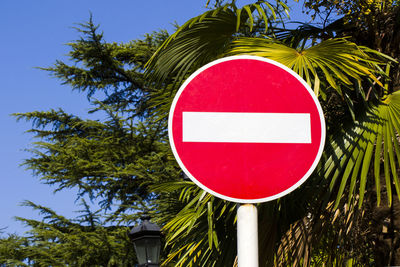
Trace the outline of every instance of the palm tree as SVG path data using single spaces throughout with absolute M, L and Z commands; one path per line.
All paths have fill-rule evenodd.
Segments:
M 152 87 L 165 89 L 154 90 L 147 104 L 157 116 L 166 117 L 173 97 L 182 82 L 199 67 L 211 61 L 225 56 L 242 54 L 262 56 L 279 62 L 294 70 L 313 88 L 323 107 L 327 124 L 327 138 L 323 156 L 317 168 L 307 182 L 293 193 L 275 201 L 259 204 L 260 262 L 262 266 L 277 265 L 320 265 L 363 264 L 380 263 L 376 248 L 378 238 L 376 234 L 381 223 L 374 214 L 376 204 L 394 209 L 400 190 L 398 171 L 400 163 L 400 147 L 398 137 L 400 133 L 400 92 L 393 88 L 392 71 L 398 65 L 394 59 L 376 50 L 352 42 L 336 26 L 346 27 L 337 22 L 322 28 L 304 24 L 295 30 L 284 29 L 283 19 L 289 8 L 279 0 L 273 4 L 262 0 L 239 8 L 234 3 L 222 4 L 218 0 L 215 8 L 191 19 L 170 36 L 147 64 L 147 76 Z M 191 182 L 185 180 L 158 185 L 154 188 L 162 197 L 159 205 L 160 221 L 164 226 L 169 253 L 164 263 L 179 266 L 229 266 L 235 264 L 236 252 L 235 224 L 236 214 L 236 204 L 216 198 L 198 188 Z

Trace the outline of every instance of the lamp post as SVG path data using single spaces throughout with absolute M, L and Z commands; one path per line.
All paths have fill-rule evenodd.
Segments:
M 138 261 L 139 267 L 159 267 L 159 260 L 161 245 L 161 234 L 160 227 L 155 224 L 150 222 L 150 217 L 146 216 L 141 218 L 142 222 L 139 226 L 133 227 L 129 233 L 129 236 L 133 242 L 137 257 Z

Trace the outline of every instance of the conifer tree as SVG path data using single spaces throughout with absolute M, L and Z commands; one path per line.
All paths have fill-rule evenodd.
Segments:
M 95 212 L 91 212 L 86 202 L 82 201 L 81 205 L 84 209 L 80 211 L 80 216 L 74 219 L 68 219 L 60 215 L 48 208 L 40 206 L 28 201 L 24 204 L 36 210 L 44 217 L 41 221 L 18 217 L 16 218 L 31 229 L 25 237 L 19 237 L 12 235 L 7 238 L 0 239 L 0 266 L 42 266 L 134 266 L 136 259 L 135 253 L 132 245 L 127 235 L 127 226 L 113 226 L 105 223 L 106 219 L 102 218 L 100 210 Z
M 144 65 L 168 35 L 165 31 L 156 32 L 141 39 L 122 44 L 108 43 L 103 39 L 103 35 L 90 17 L 89 23 L 79 24 L 77 30 L 81 34 L 81 38 L 68 44 L 70 49 L 68 62 L 57 61 L 53 66 L 42 69 L 77 91 L 85 95 L 93 108 L 88 112 L 98 116 L 96 120 L 82 118 L 59 109 L 13 114 L 17 119 L 32 122 L 32 128 L 28 132 L 37 139 L 31 152 L 33 157 L 27 159 L 24 163 L 42 182 L 53 186 L 55 192 L 72 188 L 78 189 L 77 199 L 81 199 L 84 209 L 77 218 L 68 219 L 48 208 L 29 202 L 24 203 L 39 212 L 44 217 L 42 221 L 19 217 L 16 218 L 31 229 L 26 236 L 20 237 L 13 235 L 0 239 L 0 265 L 11 266 L 134 266 L 136 260 L 132 245 L 127 236 L 128 229 L 136 224 L 142 213 L 155 214 L 155 201 L 159 196 L 149 189 L 151 185 L 180 178 L 180 171 L 170 153 L 167 142 L 166 123 L 165 119 L 154 116 L 150 107 L 144 107 L 150 92 L 155 89 L 144 82 Z M 90 201 L 100 206 L 102 209 L 93 213 L 85 200 Z
M 117 206 L 117 212 L 122 212 L 128 209 L 141 210 L 151 206 L 154 195 L 148 188 L 152 183 L 170 179 L 178 174 L 174 164 L 171 168 L 167 145 L 166 121 L 151 115 L 149 109 L 143 109 L 143 104 L 152 89 L 144 85 L 143 66 L 167 35 L 163 32 L 155 33 L 142 40 L 133 41 L 127 44 L 106 43 L 91 19 L 87 24 L 81 24 L 78 30 L 83 34 L 82 38 L 69 44 L 71 48 L 69 55 L 72 65 L 59 61 L 52 67 L 43 69 L 80 92 L 86 93 L 88 100 L 93 107 L 90 113 L 96 113 L 102 119 L 94 120 L 85 119 L 66 113 L 62 110 L 38 111 L 14 114 L 18 120 L 26 120 L 32 122 L 33 128 L 28 131 L 40 140 L 34 143 L 35 147 L 31 151 L 33 155 L 23 163 L 46 184 L 54 185 L 58 191 L 68 188 L 78 188 L 80 197 L 87 196 L 92 200 L 97 201 L 105 210 Z

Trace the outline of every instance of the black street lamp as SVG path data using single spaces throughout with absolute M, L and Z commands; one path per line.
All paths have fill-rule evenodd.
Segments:
M 142 217 L 142 223 L 135 227 L 133 227 L 129 233 L 129 237 L 130 237 L 134 245 L 138 261 L 139 267 L 159 267 L 159 260 L 161 245 L 161 232 L 159 226 L 149 221 L 150 217 Z

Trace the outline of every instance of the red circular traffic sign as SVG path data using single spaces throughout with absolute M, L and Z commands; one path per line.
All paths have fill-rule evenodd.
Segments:
M 286 195 L 302 184 L 314 170 L 321 156 L 325 138 L 325 124 L 321 107 L 314 93 L 304 80 L 284 65 L 268 59 L 252 56 L 231 56 L 214 61 L 204 66 L 191 75 L 179 89 L 172 104 L 169 117 L 169 137 L 172 150 L 181 168 L 198 186 L 212 194 L 227 200 L 242 203 L 254 203 L 268 201 Z

